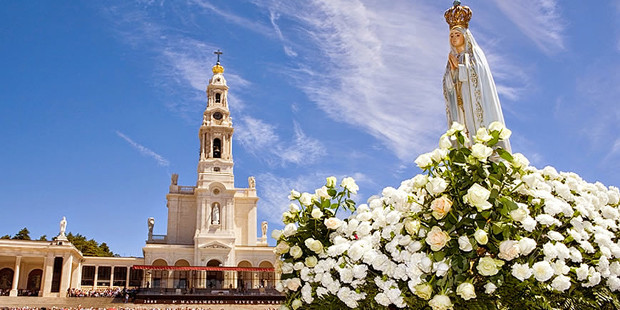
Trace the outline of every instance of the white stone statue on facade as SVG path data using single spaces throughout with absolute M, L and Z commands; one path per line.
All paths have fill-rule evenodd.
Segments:
M 60 229 L 59 236 L 65 237 L 63 236 L 65 236 L 67 221 L 66 222 L 66 217 L 63 216 L 62 220 L 60 222 Z
M 263 239 L 267 237 L 266 236 L 268 228 L 268 223 L 267 221 L 263 221 L 261 224 L 262 236 Z
M 215 225 L 219 225 L 220 223 L 220 209 L 219 204 L 215 203 L 213 207 L 212 214 L 212 224 Z
M 255 180 L 254 176 L 250 176 L 248 179 L 249 188 L 252 189 L 254 189 L 256 186 Z
M 478 129 L 482 127 L 488 127 L 493 122 L 498 121 L 505 125 L 504 119 L 495 84 L 488 64 L 485 55 L 482 50 L 477 44 L 468 26 L 472 13 L 468 6 L 460 6 L 460 1 L 456 0 L 453 6 L 445 12 L 444 16 L 450 27 L 450 42 L 451 48 L 446 69 L 443 80 L 443 89 L 446 102 L 446 111 L 449 128 L 454 121 L 463 124 L 470 140 L 475 136 Z M 497 144 L 510 152 L 510 144 L 508 140 L 504 140 Z
M 153 234 L 153 231 L 155 220 L 153 217 L 149 217 L 147 220 L 148 229 L 148 233 L 149 239 L 151 239 Z

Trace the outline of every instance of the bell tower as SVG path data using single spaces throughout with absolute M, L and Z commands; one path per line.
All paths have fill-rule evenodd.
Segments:
M 212 69 L 213 75 L 209 81 L 206 92 L 207 96 L 207 105 L 203 115 L 203 121 L 199 130 L 200 148 L 200 157 L 198 167 L 198 173 L 197 188 L 207 188 L 211 182 L 218 182 L 229 188 L 234 188 L 234 182 L 232 150 L 232 137 L 234 129 L 232 123 L 227 99 L 228 91 L 228 87 L 225 79 L 223 75 L 224 69 L 220 63 L 220 56 L 223 52 L 217 51 L 217 63 Z

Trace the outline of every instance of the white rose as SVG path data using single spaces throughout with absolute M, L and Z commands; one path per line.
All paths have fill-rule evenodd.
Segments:
M 404 223 L 406 231 L 411 235 L 414 236 L 417 234 L 420 228 L 420 221 L 418 220 L 407 219 Z
M 291 304 L 292 309 L 295 310 L 301 307 L 302 305 L 302 301 L 299 299 L 295 299 Z
M 460 236 L 458 240 L 459 248 L 461 250 L 465 252 L 470 252 L 473 248 L 468 237 L 466 236 Z
M 300 196 L 299 200 L 301 204 L 305 206 L 309 206 L 312 205 L 312 195 L 308 193 L 304 193 Z
M 294 215 L 287 211 L 285 211 L 284 213 L 283 211 L 282 218 L 283 222 L 287 222 L 288 219 L 293 219 L 294 217 Z
M 499 248 L 500 252 L 498 256 L 498 257 L 507 261 L 509 261 L 517 257 L 520 253 L 520 249 L 517 241 L 511 240 L 505 240 L 500 243 Z
M 425 186 L 428 182 L 429 179 L 427 175 L 419 174 L 420 175 L 416 175 L 412 180 L 413 180 L 413 186 L 416 188 L 421 188 Z
M 291 213 L 295 213 L 300 211 L 300 207 L 296 204 L 293 203 L 289 204 L 289 212 Z
M 271 234 L 272 238 L 276 240 L 280 239 L 280 238 L 282 235 L 282 231 L 280 230 L 274 229 L 276 230 L 273 230 Z
M 520 252 L 524 255 L 529 255 L 537 246 L 536 242 L 535 240 L 530 238 L 525 237 L 520 240 L 519 239 L 519 244 Z
M 430 299 L 432 295 L 433 289 L 431 285 L 427 283 L 423 283 L 415 286 L 414 289 L 413 293 L 419 297 L 425 300 L 429 300 Z
M 297 228 L 295 224 L 293 223 L 289 223 L 291 224 L 288 224 L 284 227 L 283 234 L 285 237 L 289 237 L 295 234 L 297 230 Z
M 301 248 L 300 247 L 295 245 L 296 246 L 291 247 L 289 251 L 289 253 L 292 257 L 296 259 L 302 256 L 303 252 Z
M 330 188 L 336 187 L 335 186 L 337 181 L 336 177 L 332 176 L 326 178 L 326 186 Z
M 487 244 L 488 240 L 488 236 L 487 232 L 481 229 L 479 229 L 475 231 L 474 236 L 475 240 L 479 243 L 478 244 L 484 245 Z
M 328 189 L 326 186 L 322 186 L 321 188 L 315 190 L 315 196 L 322 198 L 328 199 L 331 197 L 328 193 Z
M 437 226 L 433 226 L 431 230 L 427 234 L 425 239 L 426 243 L 430 245 L 432 251 L 438 251 L 442 249 L 447 243 L 450 239 L 449 234 L 441 229 L 441 228 Z
M 431 159 L 435 162 L 441 162 L 448 154 L 448 150 L 446 149 L 435 149 L 434 151 L 430 153 Z
M 451 209 L 453 202 L 445 195 L 432 201 L 431 206 L 432 214 L 435 219 L 439 220 L 445 217 Z
M 286 288 L 292 291 L 296 291 L 301 285 L 301 280 L 298 278 L 290 278 L 292 279 L 283 280 L 287 283 L 285 283 Z
M 488 282 L 488 283 L 484 285 L 486 295 L 487 294 L 493 294 L 497 287 L 494 283 L 490 282 Z
M 474 138 L 474 141 L 478 143 L 484 143 L 489 141 L 493 138 L 488 132 L 486 128 L 482 127 L 477 130 L 476 135 Z
M 524 220 L 528 215 L 527 211 L 526 206 L 522 206 L 520 205 L 517 209 L 510 211 L 510 215 L 513 220 L 516 221 L 520 222 Z
M 350 177 L 347 177 L 343 179 L 340 186 L 348 190 L 353 194 L 357 194 L 357 192 L 359 189 L 358 185 L 356 184 L 354 179 Z
M 513 159 L 512 164 L 513 167 L 518 168 L 524 168 L 528 166 L 529 166 L 530 162 L 529 161 L 524 155 L 520 153 L 517 153 L 512 155 Z
M 472 283 L 466 282 L 465 283 L 461 283 L 457 288 L 456 293 L 460 296 L 465 300 L 476 298 L 475 288 Z
M 552 281 L 551 286 L 554 289 L 560 292 L 563 292 L 570 288 L 571 284 L 571 279 L 568 277 L 563 275 L 559 275 Z
M 473 145 L 471 149 L 472 149 L 472 156 L 473 156 L 480 161 L 486 161 L 487 158 L 492 155 L 493 151 L 493 149 L 483 144 L 478 143 L 474 145 Z
M 321 241 L 313 239 L 314 238 L 309 238 L 304 241 L 304 242 L 307 248 L 318 254 L 323 252 L 323 246 L 321 242 Z
M 281 270 L 282 274 L 288 274 L 292 273 L 294 269 L 293 268 L 293 264 L 289 263 L 284 263 L 283 265 L 282 263 Z
M 533 264 L 532 268 L 534 276 L 535 276 L 536 280 L 540 282 L 544 282 L 550 279 L 554 274 L 554 269 L 553 269 L 548 261 L 541 261 Z
M 445 295 L 441 295 L 439 294 L 433 297 L 429 302 L 429 306 L 434 310 L 449 310 L 453 308 L 453 305 L 449 297 Z
M 423 169 L 427 168 L 432 165 L 433 161 L 432 160 L 430 153 L 426 153 L 419 155 L 414 162 L 419 168 Z
M 282 241 L 278 243 L 274 250 L 276 254 L 283 254 L 288 252 L 290 247 L 289 246 L 286 242 Z
M 521 281 L 528 279 L 532 276 L 532 269 L 529 268 L 528 264 L 521 264 L 515 263 L 512 267 L 512 273 L 511 273 L 513 276 Z
M 496 122 L 492 122 L 489 126 L 489 131 L 496 131 L 500 132 L 499 138 L 504 140 L 509 138 L 511 134 L 511 131 L 504 126 L 505 125 L 498 121 L 494 121 Z
M 329 218 L 325 219 L 324 223 L 327 228 L 333 230 L 335 230 L 342 226 L 342 222 L 343 223 L 340 219 L 333 217 L 331 218 Z
M 450 137 L 447 135 L 445 134 L 441 136 L 439 142 L 439 147 L 442 149 L 446 149 L 446 150 L 452 147 L 452 142 L 450 141 Z
M 428 183 L 427 183 L 425 187 L 428 192 L 432 195 L 436 195 L 444 192 L 447 187 L 447 182 L 443 179 L 439 177 L 434 177 L 436 178 L 430 178 Z
M 315 257 L 317 256 L 307 256 L 305 262 L 306 266 L 310 268 L 314 267 L 320 261 Z
M 453 122 L 451 125 L 451 127 L 448 131 L 447 133 L 448 135 L 452 135 L 457 131 L 462 131 L 465 129 L 464 125 L 461 124 L 457 122 Z
M 319 219 L 323 216 L 323 212 L 317 207 L 314 207 L 311 213 L 311 217 L 315 219 Z
M 289 200 L 293 200 L 298 198 L 300 197 L 300 193 L 294 190 L 291 190 L 289 197 Z
M 503 261 L 497 260 L 490 257 L 483 257 L 479 259 L 477 267 L 478 272 L 482 275 L 487 276 L 492 276 L 498 273 L 499 271 L 498 267 L 504 266 L 503 265 Z
M 490 209 L 492 206 L 488 201 L 490 195 L 490 191 L 480 185 L 476 183 L 468 189 L 467 194 L 463 198 L 465 202 L 477 208 L 480 213 L 484 210 Z

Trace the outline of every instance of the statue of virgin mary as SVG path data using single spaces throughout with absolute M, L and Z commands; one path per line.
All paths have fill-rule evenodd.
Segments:
M 460 1 L 456 0 L 453 6 L 445 12 L 444 16 L 450 27 L 450 42 L 451 48 L 446 69 L 443 80 L 443 88 L 446 105 L 446 112 L 449 127 L 454 121 L 464 125 L 467 135 L 471 139 L 475 136 L 478 129 L 482 127 L 488 127 L 492 122 L 497 121 L 505 125 L 501 107 L 496 88 L 490 69 L 483 51 L 478 45 L 467 27 L 473 12 L 466 6 L 461 6 Z M 510 142 L 507 139 L 497 144 L 511 153 Z

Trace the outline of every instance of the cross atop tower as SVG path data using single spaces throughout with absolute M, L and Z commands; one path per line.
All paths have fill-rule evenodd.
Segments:
M 220 55 L 221 55 L 224 53 L 222 52 L 219 49 L 213 53 L 217 55 L 217 64 L 220 64 Z

